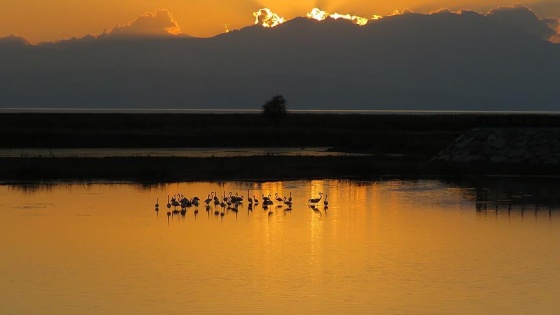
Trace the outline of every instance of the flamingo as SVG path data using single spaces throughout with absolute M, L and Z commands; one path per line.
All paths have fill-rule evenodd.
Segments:
M 155 208 L 159 208 L 159 201 L 158 200 L 160 199 L 156 198 L 156 201 Z
M 316 204 L 321 201 L 322 197 L 323 197 L 323 193 L 319 192 L 320 197 L 318 198 L 313 198 L 308 200 L 308 203 L 315 204 Z
M 171 204 L 173 205 L 174 209 L 175 211 L 179 205 L 180 207 L 180 204 L 176 199 L 174 195 L 171 199 Z
M 169 195 L 168 194 L 168 199 L 167 208 L 170 209 L 171 208 L 171 204 L 169 199 Z
M 244 199 L 244 196 L 238 196 L 237 192 L 236 195 L 236 196 L 230 198 L 230 200 L 234 203 L 242 203 Z
M 292 205 L 292 204 L 291 200 L 286 200 L 286 196 L 283 201 L 284 203 L 285 204 L 289 206 L 290 208 Z
M 277 198 L 275 198 L 278 202 L 282 202 L 284 200 L 282 198 L 278 196 L 278 193 L 275 193 L 275 197 Z
M 215 207 L 216 206 L 220 204 L 220 201 L 218 197 L 217 198 L 217 194 L 218 193 L 214 192 L 214 196 L 213 198 Z
M 325 196 L 324 202 L 323 202 L 325 207 L 327 207 L 329 203 L 327 199 L 328 195 L 327 193 Z
M 206 205 L 207 205 L 211 204 L 209 203 L 212 202 L 213 199 L 212 199 L 210 194 L 208 194 L 208 198 L 204 201 Z
M 265 197 L 263 193 L 262 199 L 263 197 L 263 205 L 272 205 L 273 203 L 273 202 L 270 198 L 271 195 L 269 193 L 268 197 Z

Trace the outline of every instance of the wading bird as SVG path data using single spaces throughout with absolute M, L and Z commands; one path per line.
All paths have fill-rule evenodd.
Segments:
M 212 199 L 210 194 L 208 194 L 208 198 L 203 202 L 207 205 L 211 204 L 209 203 L 212 202 L 213 199 Z
M 321 201 L 322 197 L 323 197 L 323 193 L 319 192 L 320 197 L 318 198 L 313 198 L 308 200 L 308 203 L 312 204 L 316 204 Z

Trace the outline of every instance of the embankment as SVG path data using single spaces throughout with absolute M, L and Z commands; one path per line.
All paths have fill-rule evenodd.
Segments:
M 551 114 L 449 114 L 290 114 L 282 121 L 273 122 L 257 114 L 0 114 L 0 148 L 126 148 L 269 147 L 330 147 L 338 151 L 368 153 L 362 156 L 325 157 L 279 156 L 216 158 L 157 158 L 151 157 L 109 158 L 0 158 L 0 180 L 15 181 L 56 180 L 92 180 L 175 181 L 241 179 L 261 180 L 328 178 L 420 177 L 478 175 L 560 175 L 559 156 L 555 152 L 547 158 L 541 158 L 540 151 L 555 145 L 560 149 L 560 132 L 550 132 L 554 127 L 560 125 L 560 116 Z M 489 144 L 488 148 L 468 151 L 466 141 L 473 138 Z M 531 130 L 539 137 L 533 138 L 526 133 L 516 139 L 509 130 Z M 515 150 L 526 140 L 524 153 Z M 549 134 L 550 140 L 542 141 L 544 134 Z M 506 156 L 508 160 L 499 159 L 495 156 Z M 531 164 L 536 155 L 539 161 Z M 535 153 L 530 158 L 528 152 Z

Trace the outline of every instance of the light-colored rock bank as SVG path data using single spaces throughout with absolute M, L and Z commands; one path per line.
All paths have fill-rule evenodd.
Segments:
M 450 145 L 436 155 L 431 161 L 436 161 L 460 163 L 510 163 L 533 164 L 542 164 L 551 165 L 560 163 L 560 128 L 480 128 L 478 129 L 472 129 L 464 133 L 459 137 Z

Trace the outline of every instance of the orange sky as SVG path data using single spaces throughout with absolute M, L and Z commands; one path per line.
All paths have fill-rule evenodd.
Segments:
M 398 0 L 392 1 L 370 0 L 355 0 L 351 1 L 333 0 L 157 0 L 82 0 L 78 1 L 66 0 L 6 0 L 0 10 L 2 17 L 0 21 L 0 38 L 11 34 L 24 37 L 33 43 L 79 37 L 89 34 L 98 35 L 106 29 L 110 30 L 118 24 L 125 25 L 146 12 L 153 12 L 157 9 L 168 9 L 183 32 L 197 37 L 208 37 L 224 32 L 226 22 L 230 29 L 236 29 L 253 24 L 252 12 L 264 7 L 268 7 L 287 19 L 305 15 L 315 7 L 331 12 L 346 13 L 368 17 L 374 14 L 383 15 L 391 14 L 395 10 L 402 10 L 408 8 L 415 12 L 426 13 L 442 8 L 448 8 L 453 10 L 466 9 L 485 12 L 494 7 L 511 5 L 513 1 L 489 0 L 459 0 L 455 1 L 443 0 Z M 560 0 L 527 0 L 521 3 L 531 8 L 540 17 L 560 16 Z

